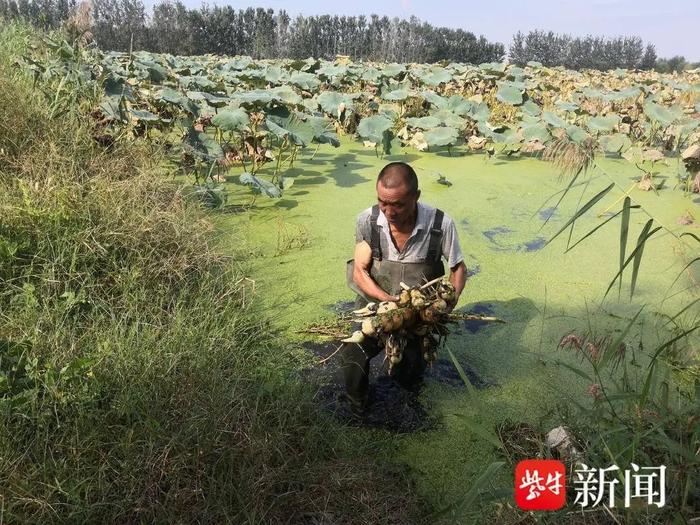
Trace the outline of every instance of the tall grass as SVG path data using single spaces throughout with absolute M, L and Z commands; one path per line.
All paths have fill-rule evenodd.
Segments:
M 243 288 L 243 261 L 220 255 L 212 244 L 212 227 L 199 207 L 160 175 L 161 158 L 148 146 L 118 141 L 106 150 L 94 140 L 91 121 L 76 106 L 54 119 L 44 93 L 11 64 L 35 39 L 31 31 L 20 25 L 0 25 L 0 522 L 59 522 L 416 523 L 419 510 L 404 474 L 375 455 L 368 439 L 345 431 L 319 415 L 307 387 L 291 379 L 292 359 L 269 333 L 263 313 L 255 310 Z

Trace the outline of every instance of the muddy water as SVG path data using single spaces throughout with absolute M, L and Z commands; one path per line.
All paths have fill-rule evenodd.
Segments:
M 380 355 L 373 370 L 374 421 L 357 432 L 399 432 L 392 442 L 394 456 L 410 466 L 419 489 L 438 506 L 457 500 L 497 454 L 491 447 L 471 431 L 465 417 L 487 426 L 509 419 L 544 427 L 556 426 L 555 406 L 572 401 L 587 403 L 585 382 L 554 363 L 555 358 L 579 367 L 577 356 L 556 348 L 560 338 L 571 330 L 617 330 L 645 303 L 646 307 L 630 333 L 629 342 L 635 345 L 642 333 L 648 347 L 664 335 L 657 330 L 658 314 L 678 312 L 693 292 L 681 292 L 689 283 L 685 276 L 668 291 L 675 277 L 689 259 L 691 243 L 678 237 L 683 231 L 700 232 L 693 226 L 680 226 L 675 219 L 689 209 L 699 219 L 698 198 L 667 189 L 664 198 L 634 190 L 631 197 L 645 206 L 632 212 L 630 238 L 632 244 L 650 216 L 666 228 L 647 243 L 634 298 L 629 300 L 629 273 L 618 297 L 617 286 L 604 302 L 601 296 L 618 269 L 620 224 L 616 220 L 567 253 L 567 231 L 546 247 L 545 242 L 562 227 L 575 209 L 613 181 L 616 186 L 593 210 L 601 213 L 618 199 L 634 180 L 636 170 L 624 161 L 602 160 L 587 184 L 576 187 L 557 209 L 553 207 L 564 184 L 550 165 L 535 159 L 490 159 L 474 154 L 450 157 L 445 154 L 413 152 L 377 159 L 373 151 L 349 142 L 337 149 L 321 148 L 313 160 L 303 158 L 285 174 L 295 180 L 281 201 L 258 197 L 249 212 L 222 214 L 217 218 L 224 246 L 246 247 L 254 259 L 251 271 L 257 293 L 276 326 L 286 333 L 301 370 L 318 368 L 319 357 L 329 355 L 331 343 L 320 340 L 309 343 L 309 336 L 293 332 L 305 324 L 333 319 L 336 313 L 327 306 L 352 301 L 353 295 L 345 286 L 345 261 L 353 256 L 355 216 L 375 202 L 374 183 L 378 171 L 388 160 L 405 160 L 417 168 L 423 201 L 442 209 L 455 219 L 470 277 L 457 309 L 462 312 L 479 311 L 502 317 L 507 324 L 459 326 L 448 339 L 448 345 L 481 388 L 464 389 L 443 350 L 435 377 L 428 377 L 418 393 L 400 392 L 379 373 Z M 318 370 L 318 402 L 342 421 L 344 407 L 338 399 L 337 355 Z M 602 221 L 591 214 L 577 223 L 571 243 Z M 229 186 L 231 204 L 250 202 L 249 191 L 233 182 Z M 445 175 L 454 186 L 438 185 L 438 175 Z M 502 482 L 507 485 L 510 473 L 504 472 Z

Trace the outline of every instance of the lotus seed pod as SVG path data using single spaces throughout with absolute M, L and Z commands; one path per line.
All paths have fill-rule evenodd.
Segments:
M 369 318 L 371 319 L 365 319 L 362 323 L 362 333 L 366 336 L 374 336 L 376 335 L 376 331 L 374 323 L 374 319 Z
M 359 330 L 354 332 L 351 336 L 347 338 L 342 340 L 342 342 L 349 343 L 357 343 L 359 344 L 363 342 L 365 338 L 364 334 L 360 331 Z

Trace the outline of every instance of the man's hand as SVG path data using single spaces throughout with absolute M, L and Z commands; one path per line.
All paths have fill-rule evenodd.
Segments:
M 465 286 L 467 274 L 467 269 L 465 263 L 462 261 L 452 268 L 449 279 L 455 290 L 455 297 L 453 301 L 449 301 L 447 311 L 449 314 L 455 308 L 459 300 L 459 298 Z

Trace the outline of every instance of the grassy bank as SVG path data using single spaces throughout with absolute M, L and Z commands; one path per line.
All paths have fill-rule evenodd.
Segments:
M 417 520 L 418 508 L 405 475 L 382 460 L 382 445 L 347 433 L 319 415 L 307 387 L 289 378 L 294 359 L 275 341 L 244 277 L 245 261 L 235 254 L 223 257 L 212 244 L 212 228 L 196 202 L 190 202 L 179 188 L 167 181 L 158 152 L 137 143 L 117 142 L 106 148 L 95 140 L 91 122 L 76 105 L 53 119 L 50 99 L 12 64 L 37 37 L 20 25 L 4 25 L 0 31 L 0 522 L 228 522 L 405 523 Z

